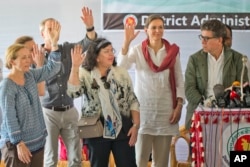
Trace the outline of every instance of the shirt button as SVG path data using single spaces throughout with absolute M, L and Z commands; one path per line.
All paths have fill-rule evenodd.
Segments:
M 63 97 L 65 95 L 62 94 L 61 96 Z

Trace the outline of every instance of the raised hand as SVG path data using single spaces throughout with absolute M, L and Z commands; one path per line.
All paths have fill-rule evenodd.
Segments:
M 92 10 L 87 7 L 83 7 L 82 10 L 82 14 L 81 18 L 87 29 L 88 28 L 92 28 L 94 25 L 94 21 L 92 13 Z
M 125 55 L 127 54 L 129 47 L 130 44 L 133 39 L 135 39 L 135 38 L 139 33 L 139 32 L 138 30 L 135 34 L 135 25 L 127 24 L 125 25 L 124 26 L 124 41 L 122 47 L 122 54 Z
M 44 50 L 43 52 L 42 47 L 39 48 L 37 44 L 33 46 L 33 50 L 31 54 L 32 54 L 32 59 L 34 63 L 35 63 L 37 67 L 39 67 L 43 66 L 44 62 L 44 52 L 43 54 Z
M 131 41 L 134 40 L 139 33 L 139 32 L 138 30 L 135 34 L 135 25 L 127 24 L 124 26 L 124 42 L 128 43 L 129 45 Z
M 71 54 L 72 64 L 71 71 L 68 82 L 74 85 L 80 85 L 79 74 L 79 68 L 80 66 L 83 62 L 85 58 L 83 53 L 82 52 L 82 46 L 80 45 L 75 45 L 74 48 L 71 49 Z
M 59 22 L 57 21 L 51 21 L 51 28 L 49 32 L 48 31 L 48 36 L 49 36 L 52 47 L 56 45 L 57 45 L 57 43 L 59 39 L 61 27 Z
M 83 62 L 85 58 L 83 52 L 82 54 L 82 49 L 81 45 L 75 45 L 74 48 L 71 49 L 71 55 L 72 63 L 72 67 L 76 68 L 80 68 L 79 67 Z

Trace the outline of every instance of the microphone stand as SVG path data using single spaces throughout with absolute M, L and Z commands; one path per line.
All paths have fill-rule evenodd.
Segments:
M 248 60 L 247 56 L 245 55 L 243 55 L 242 58 L 243 65 L 241 75 L 240 87 L 241 89 L 241 98 L 240 96 L 241 102 L 243 102 L 243 80 L 244 72 L 246 65 L 246 64 Z

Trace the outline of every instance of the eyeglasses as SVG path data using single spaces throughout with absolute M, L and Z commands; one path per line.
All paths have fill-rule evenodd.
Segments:
M 112 53 L 115 54 L 116 52 L 117 51 L 113 48 L 111 49 L 103 49 L 103 53 L 106 54 Z
M 107 78 L 108 77 L 104 76 L 100 78 L 104 84 L 104 88 L 107 89 L 109 89 L 110 88 L 110 84 L 107 80 Z
M 216 38 L 218 37 L 209 37 L 200 35 L 198 36 L 200 40 L 204 40 L 206 42 L 211 39 Z

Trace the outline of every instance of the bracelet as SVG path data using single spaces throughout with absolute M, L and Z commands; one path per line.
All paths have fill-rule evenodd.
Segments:
M 139 129 L 139 126 L 138 125 L 134 123 L 133 126 L 134 127 L 137 129 Z
M 92 28 L 87 28 L 86 31 L 89 32 L 93 31 L 94 30 L 94 26 L 90 27 Z
M 185 104 L 185 100 L 179 97 L 177 99 L 177 105 L 179 105 L 183 106 Z

